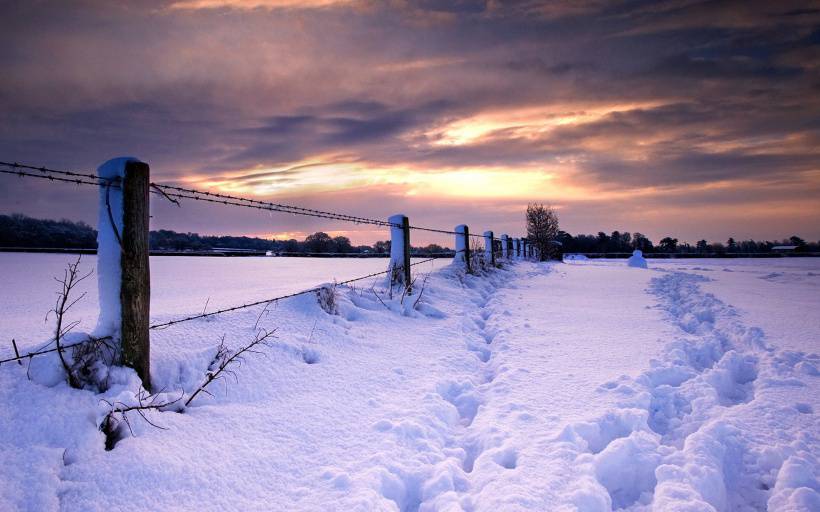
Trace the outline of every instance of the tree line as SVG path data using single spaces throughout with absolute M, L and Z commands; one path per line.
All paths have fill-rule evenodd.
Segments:
M 169 230 L 150 231 L 149 242 L 151 250 L 160 251 L 208 251 L 221 248 L 230 249 L 301 253 L 338 253 L 363 254 L 368 253 L 387 254 L 390 250 L 390 241 L 379 241 L 371 245 L 353 245 L 348 237 L 340 236 L 333 237 L 323 232 L 317 232 L 307 236 L 304 240 L 272 240 L 255 237 L 239 236 L 212 236 L 193 233 L 182 233 Z M 64 219 L 60 220 L 37 219 L 20 214 L 0 215 L 0 247 L 71 249 L 96 249 L 97 230 L 83 222 L 76 222 Z M 436 244 L 421 247 L 413 247 L 412 252 L 429 254 L 451 250 Z
M 564 253 L 625 253 L 638 249 L 646 253 L 691 254 L 755 254 L 772 252 L 774 247 L 783 246 L 793 246 L 795 252 L 820 252 L 820 242 L 808 242 L 796 235 L 786 239 L 769 241 L 745 240 L 738 241 L 731 237 L 725 242 L 709 242 L 703 239 L 698 241 L 693 245 L 687 242 L 681 242 L 676 238 L 669 236 L 662 238 L 656 244 L 646 236 L 638 232 L 631 233 L 616 230 L 609 234 L 600 231 L 597 235 L 589 234 L 572 235 L 560 230 L 555 240 L 561 241 Z
M 820 252 L 820 242 L 808 242 L 795 235 L 786 239 L 770 241 L 743 240 L 738 241 L 731 237 L 725 243 L 700 240 L 693 245 L 687 242 L 681 242 L 676 238 L 669 236 L 663 238 L 656 244 L 641 232 L 614 231 L 609 234 L 605 233 L 572 235 L 560 229 L 558 215 L 552 207 L 536 203 L 528 204 L 525 216 L 528 238 L 537 248 L 542 259 L 560 258 L 561 253 L 628 253 L 637 249 L 647 253 L 688 254 L 758 254 L 772 252 L 776 247 L 789 246 L 796 252 Z
M 820 242 L 808 242 L 797 236 L 782 240 L 766 241 L 728 239 L 725 243 L 700 240 L 693 245 L 671 237 L 664 237 L 656 244 L 640 232 L 615 231 L 607 233 L 573 235 L 559 229 L 558 218 L 554 210 L 547 206 L 534 204 L 529 206 L 526 219 L 528 236 L 544 255 L 555 253 L 624 253 L 639 249 L 647 253 L 706 254 L 750 254 L 771 252 L 775 246 L 794 246 L 796 252 L 820 252 Z M 348 237 L 340 236 L 333 237 L 323 232 L 314 233 L 301 240 L 274 240 L 242 236 L 212 236 L 163 230 L 150 231 L 150 246 L 151 250 L 180 251 L 208 251 L 219 248 L 298 253 L 314 253 L 387 254 L 390 250 L 390 240 L 378 241 L 371 245 L 353 245 Z M 67 220 L 37 219 L 20 214 L 0 215 L 0 247 L 96 249 L 96 230 L 86 223 Z M 447 251 L 451 249 L 435 244 L 411 248 L 414 253 L 435 253 Z

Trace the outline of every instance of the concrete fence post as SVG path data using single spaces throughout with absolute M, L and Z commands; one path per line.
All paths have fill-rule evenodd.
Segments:
M 108 185 L 100 187 L 97 270 L 100 313 L 95 335 L 112 337 L 119 346 L 121 363 L 134 369 L 147 390 L 151 390 L 149 321 L 150 311 L 149 223 L 150 168 L 146 163 L 127 157 L 109 160 L 98 168 L 98 176 Z

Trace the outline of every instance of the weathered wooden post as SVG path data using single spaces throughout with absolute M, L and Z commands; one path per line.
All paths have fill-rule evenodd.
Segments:
M 519 248 L 519 238 L 514 238 L 512 242 L 513 246 L 513 257 L 517 259 L 518 258 L 520 257 Z
M 495 266 L 495 256 L 493 235 L 493 231 L 485 231 L 483 237 L 484 235 L 485 251 L 485 259 L 489 262 L 491 266 Z
M 471 260 L 469 240 L 469 230 L 467 225 L 459 225 L 454 228 L 455 236 L 455 249 L 456 253 L 454 257 L 454 263 L 460 264 L 464 265 L 468 273 L 472 272 L 471 265 Z
M 111 336 L 120 349 L 119 357 L 122 364 L 134 368 L 147 390 L 151 389 L 149 319 L 150 311 L 149 228 L 149 204 L 150 170 L 148 164 L 133 158 L 117 158 L 108 161 L 98 168 L 98 176 L 108 185 L 100 187 L 100 197 L 98 231 L 98 283 L 100 314 L 95 334 L 99 336 Z
M 512 237 L 508 237 L 507 240 L 507 250 L 508 258 L 512 260 L 513 254 L 513 242 Z
M 504 260 L 508 259 L 508 242 L 509 238 L 507 234 L 502 234 L 501 237 L 501 255 Z
M 391 249 L 390 276 L 391 286 L 394 284 L 403 284 L 408 290 L 410 294 L 411 280 L 410 251 L 409 218 L 401 213 L 390 217 L 388 221 L 391 225 Z

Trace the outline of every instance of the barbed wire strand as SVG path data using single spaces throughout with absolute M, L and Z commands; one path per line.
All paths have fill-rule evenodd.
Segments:
M 323 286 L 318 286 L 312 288 L 273 298 L 240 305 L 211 312 L 182 318 L 149 326 L 149 330 L 162 329 L 181 323 L 185 322 L 238 310 L 252 307 L 263 304 L 269 304 L 298 296 L 316 292 L 323 288 Z M 65 350 L 87 343 L 89 339 L 74 343 L 63 345 L 54 348 L 35 351 L 9 358 L 4 359 L 0 359 L 0 365 L 5 363 L 18 361 L 53 352 Z M 339 286 L 343 286 L 370 278 L 385 275 L 401 268 L 401 265 L 382 271 L 334 283 Z M 409 265 L 412 267 L 433 261 L 439 258 L 429 258 Z M 455 255 L 467 251 L 453 251 L 453 257 Z
M 344 221 L 360 224 L 367 224 L 388 227 L 402 227 L 401 225 L 382 220 L 302 207 L 297 206 L 258 200 L 170 185 L 165 185 L 151 182 L 152 193 L 160 195 L 180 206 L 172 198 L 188 199 L 233 206 L 254 208 L 263 210 Z M 0 161 L 0 165 L 10 167 L 12 170 L 0 169 L 0 173 L 72 183 L 99 186 L 112 186 L 110 181 L 92 174 L 46 168 L 11 162 Z M 410 225 L 409 229 L 443 234 L 458 235 L 457 231 Z M 484 236 L 470 233 L 469 237 L 480 238 Z M 23 171 L 22 169 L 39 172 L 44 174 Z
M 269 299 L 262 300 L 209 312 L 151 325 L 148 329 L 163 329 L 176 324 L 207 317 L 256 306 L 263 304 L 269 304 L 297 296 L 316 292 L 322 289 L 323 285 L 289 294 Z M 381 276 L 402 268 L 402 266 L 398 266 L 386 270 L 347 280 L 335 283 L 338 286 L 344 286 L 356 282 L 375 277 Z M 410 264 L 411 267 L 432 261 L 439 258 L 431 258 Z

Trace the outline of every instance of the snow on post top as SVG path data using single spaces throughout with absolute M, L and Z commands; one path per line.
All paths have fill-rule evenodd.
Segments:
M 109 160 L 98 167 L 97 172 L 100 178 L 111 181 L 112 187 L 100 186 L 97 243 L 97 276 L 100 310 L 95 335 L 100 336 L 112 335 L 117 340 L 121 330 L 121 308 L 120 297 L 121 275 L 121 248 L 118 238 L 123 230 L 123 208 L 122 179 L 125 175 L 125 167 L 128 162 L 140 162 L 136 157 L 120 157 Z
M 453 229 L 456 234 L 455 239 L 455 249 L 456 253 L 453 262 L 456 264 L 464 264 L 466 260 L 465 252 L 468 246 L 467 238 L 465 235 L 468 231 L 467 225 L 462 224 L 457 226 Z

